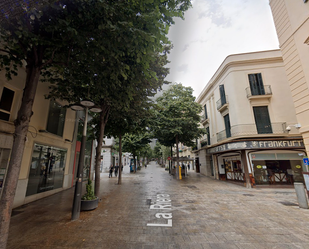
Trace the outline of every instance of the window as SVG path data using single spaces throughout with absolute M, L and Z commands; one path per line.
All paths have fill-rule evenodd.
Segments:
M 226 100 L 225 91 L 224 85 L 220 85 L 219 87 L 221 102 L 221 106 L 222 106 L 226 104 Z
M 206 128 L 207 141 L 208 145 L 212 144 L 210 142 L 210 131 L 209 126 L 207 127 Z
M 225 129 L 226 133 L 226 138 L 231 137 L 231 130 L 230 123 L 229 114 L 228 114 L 224 116 Z
M 28 196 L 47 191 L 59 188 L 62 188 L 64 175 L 66 157 L 67 151 L 63 149 L 55 147 L 38 144 L 34 144 L 32 156 L 32 161 L 30 166 L 30 170 L 26 196 Z
M 252 96 L 253 95 L 265 95 L 265 91 L 262 78 L 261 73 L 256 73 L 258 74 L 250 74 L 248 75 L 249 79 L 250 87 Z
M 11 111 L 12 106 L 15 93 L 14 91 L 9 89 L 5 87 L 4 86 L 2 93 L 0 103 L 0 119 L 2 120 L 9 121 L 10 117 Z
M 207 116 L 207 112 L 206 103 L 204 106 L 204 111 L 205 119 L 209 118 Z
M 267 106 L 261 106 L 257 107 L 253 107 L 254 114 L 256 125 L 257 130 L 258 134 L 267 134 L 272 133 L 272 128 L 269 115 L 268 108 Z
M 56 102 L 52 100 L 50 103 L 48 119 L 46 130 L 49 132 L 59 136 L 62 136 L 63 134 L 64 125 L 65 121 L 66 109 L 64 108 Z

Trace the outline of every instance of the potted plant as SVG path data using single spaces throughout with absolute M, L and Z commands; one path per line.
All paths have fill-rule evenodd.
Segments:
M 99 199 L 98 197 L 94 195 L 94 192 L 92 186 L 92 182 L 89 178 L 86 187 L 86 193 L 82 196 L 81 201 L 81 211 L 89 211 L 97 208 L 98 206 Z

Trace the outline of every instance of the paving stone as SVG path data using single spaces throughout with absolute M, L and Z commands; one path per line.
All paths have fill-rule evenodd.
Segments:
M 115 177 L 111 178 L 105 173 L 101 173 L 100 202 L 98 209 L 88 212 L 81 212 L 79 220 L 71 221 L 71 208 L 73 200 L 74 188 L 56 194 L 18 208 L 14 212 L 11 223 L 7 249 L 30 248 L 56 248 L 67 249 L 84 248 L 129 249 L 166 249 L 170 248 L 189 249 L 266 249 L 271 248 L 290 249 L 308 249 L 309 239 L 309 210 L 301 209 L 297 206 L 285 205 L 281 203 L 298 203 L 294 188 L 274 189 L 248 189 L 228 182 L 220 181 L 201 175 L 190 169 L 189 176 L 180 181 L 175 179 L 155 163 L 135 173 L 123 173 L 122 185 L 118 185 Z M 150 210 L 150 205 L 155 204 L 158 194 L 168 194 L 171 201 L 171 210 Z M 149 227 L 147 223 L 167 223 L 164 218 L 156 219 L 156 213 L 172 213 L 172 227 Z

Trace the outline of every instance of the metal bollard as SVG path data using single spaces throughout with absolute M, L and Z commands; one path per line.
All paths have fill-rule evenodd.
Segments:
M 309 207 L 308 208 L 308 203 L 305 190 L 304 185 L 304 184 L 299 182 L 295 182 L 294 185 L 294 186 L 296 193 L 300 209 L 301 208 L 308 209 Z

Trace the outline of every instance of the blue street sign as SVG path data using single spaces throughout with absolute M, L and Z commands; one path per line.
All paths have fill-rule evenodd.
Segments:
M 303 158 L 303 162 L 305 165 L 309 165 L 309 161 L 308 158 Z

